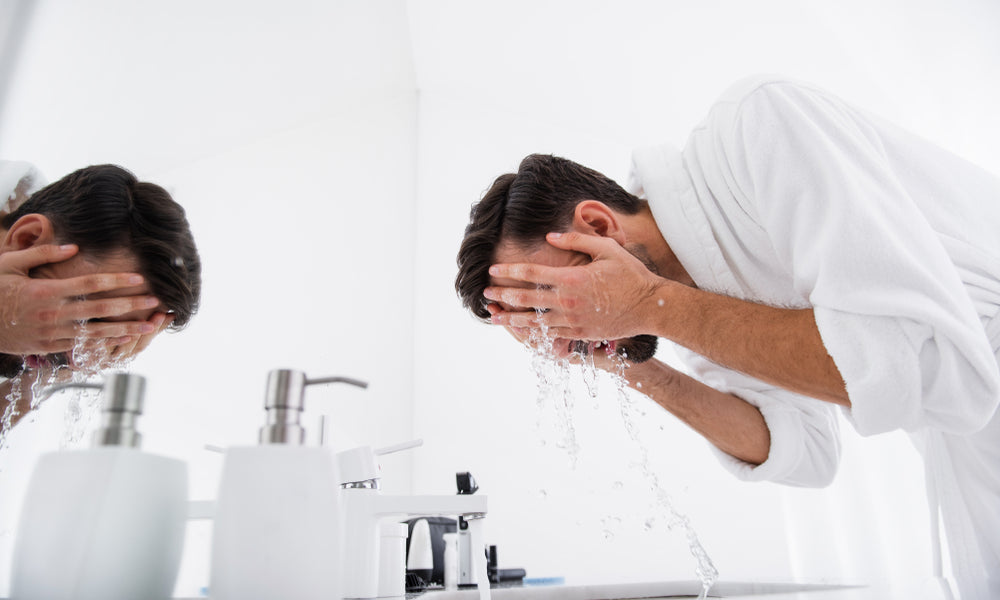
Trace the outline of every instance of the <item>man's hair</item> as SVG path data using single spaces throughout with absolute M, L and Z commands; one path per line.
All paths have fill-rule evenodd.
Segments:
M 458 271 L 455 288 L 463 303 L 473 314 L 484 321 L 490 319 L 483 293 L 489 282 L 489 268 L 494 262 L 497 249 L 501 242 L 514 244 L 526 248 L 542 243 L 548 232 L 565 232 L 571 225 L 576 205 L 585 200 L 596 200 L 623 214 L 637 214 L 645 202 L 625 190 L 614 181 L 598 172 L 566 159 L 550 155 L 532 154 L 521 160 L 517 173 L 500 175 L 479 201 L 472 206 L 469 221 L 457 257 Z
M 175 202 L 167 191 L 156 184 L 140 181 L 129 171 L 114 165 L 96 165 L 80 169 L 37 191 L 14 212 L 4 217 L 1 223 L 7 230 L 24 215 L 41 214 L 51 220 L 58 243 L 78 245 L 81 255 L 103 258 L 120 251 L 127 251 L 136 257 L 139 271 L 147 281 L 152 292 L 174 317 L 169 329 L 180 330 L 198 310 L 201 287 L 201 261 L 183 208 Z

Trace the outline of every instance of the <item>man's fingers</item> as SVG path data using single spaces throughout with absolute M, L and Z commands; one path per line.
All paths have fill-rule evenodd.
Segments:
M 68 302 L 56 309 L 59 313 L 59 317 L 76 321 L 87 322 L 88 327 L 94 325 L 93 320 L 118 317 L 132 312 L 149 309 L 158 306 L 159 300 L 153 296 L 143 295 L 140 296 L 113 297 L 89 300 L 83 300 Z M 149 330 L 138 333 L 151 333 L 154 329 Z
M 62 245 L 44 244 L 25 249 L 8 252 L 3 254 L 2 271 L 9 273 L 20 273 L 26 275 L 32 269 L 47 264 L 61 262 L 66 260 L 78 253 L 78 247 L 73 244 Z
M 143 284 L 145 280 L 141 274 L 135 273 L 100 273 L 56 280 L 48 280 L 49 287 L 61 297 L 67 298 L 112 291 L 125 288 L 137 286 Z
M 121 338 L 110 345 L 109 359 L 113 362 L 123 361 L 133 356 L 137 353 L 137 346 L 141 343 L 142 337 L 127 337 Z
M 173 321 L 175 317 L 173 314 L 161 313 L 157 313 L 149 320 L 155 328 L 154 332 L 140 337 L 132 350 L 130 354 L 138 354 L 148 347 L 156 335 L 165 330 Z
M 48 339 L 37 340 L 36 346 L 37 350 L 32 353 L 43 354 L 50 354 L 70 351 L 77 345 L 77 338 L 73 337 L 65 337 L 61 336 Z
M 574 231 L 563 233 L 550 233 L 545 237 L 549 244 L 560 249 L 573 251 L 587 254 L 595 259 L 606 253 L 608 249 L 620 245 L 613 238 L 596 235 L 586 235 Z
M 548 266 L 530 263 L 504 263 L 492 265 L 489 270 L 489 274 L 493 277 L 506 278 L 542 286 L 551 285 L 556 268 Z
M 522 288 L 491 286 L 484 289 L 484 296 L 489 300 L 502 303 L 509 306 L 530 309 L 549 309 L 553 308 L 554 295 L 551 289 Z
M 107 339 L 127 337 L 137 337 L 154 333 L 156 329 L 154 325 L 148 321 L 123 321 L 119 322 L 91 322 L 78 329 L 77 337 L 92 339 Z
M 93 340 L 115 340 L 120 344 L 122 338 L 135 338 L 155 332 L 155 326 L 147 321 L 123 321 L 121 322 L 94 322 L 83 324 L 78 323 L 39 330 L 38 348 L 41 353 L 50 353 L 70 350 L 83 339 L 88 343 Z
M 532 310 L 526 311 L 499 311 L 491 314 L 491 322 L 492 324 L 521 329 L 537 328 L 541 325 L 539 317 L 537 312 Z M 552 327 L 547 313 L 542 317 L 547 327 Z

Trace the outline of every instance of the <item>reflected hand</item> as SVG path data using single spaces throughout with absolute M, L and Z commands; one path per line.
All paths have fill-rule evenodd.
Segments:
M 156 331 L 155 324 L 144 321 L 98 321 L 157 306 L 158 300 L 147 295 L 88 300 L 85 296 L 140 285 L 144 280 L 141 275 L 133 273 L 95 274 L 63 279 L 36 279 L 29 276 L 31 270 L 42 265 L 64 261 L 79 253 L 76 245 L 41 245 L 22 250 L 10 251 L 0 255 L 0 352 L 11 354 L 48 354 L 72 350 L 78 336 L 94 339 L 107 339 L 121 345 Z
M 593 259 L 589 264 L 578 266 L 556 267 L 534 264 L 497 264 L 490 268 L 490 276 L 512 279 L 532 284 L 531 288 L 489 286 L 484 292 L 485 298 L 514 307 L 530 307 L 547 310 L 544 317 L 553 335 L 569 339 L 590 340 L 614 340 L 652 332 L 644 316 L 650 301 L 654 302 L 659 288 L 670 282 L 653 273 L 639 260 L 612 238 L 570 232 L 563 234 L 549 234 L 546 239 L 553 247 L 587 254 Z M 491 321 L 495 324 L 514 327 L 538 327 L 537 313 L 533 311 L 500 311 L 492 314 Z
M 157 312 L 152 315 L 148 322 L 155 328 L 152 333 L 144 334 L 140 336 L 136 336 L 131 340 L 125 343 L 114 345 L 111 349 L 109 359 L 111 363 L 119 363 L 133 358 L 148 347 L 151 342 L 158 334 L 167 329 L 174 319 L 174 315 L 160 312 Z

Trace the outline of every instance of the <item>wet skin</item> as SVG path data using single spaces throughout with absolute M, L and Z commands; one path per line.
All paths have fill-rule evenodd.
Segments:
M 591 257 L 584 253 L 559 249 L 543 241 L 537 245 L 526 249 L 505 241 L 498 246 L 493 263 L 530 263 L 556 267 L 585 265 L 591 262 Z M 576 354 L 612 353 L 625 340 L 592 341 L 563 338 L 554 338 L 552 345 L 552 351 L 556 358 L 566 358 Z M 500 301 L 492 300 L 488 308 L 493 315 L 500 311 L 523 313 L 538 313 L 533 307 L 516 306 Z M 520 280 L 490 276 L 490 285 L 494 287 L 534 289 L 534 285 Z M 524 327 L 504 326 L 514 337 L 523 342 L 528 339 L 530 328 Z M 536 316 L 536 321 L 544 322 L 544 313 Z
M 170 322 L 165 307 L 151 294 L 149 284 L 144 282 L 135 285 L 86 295 L 75 301 L 80 302 L 106 301 L 104 305 L 97 305 L 98 314 L 103 313 L 110 316 L 87 319 L 88 324 L 107 322 L 145 322 L 140 326 L 138 334 L 95 340 L 98 344 L 107 344 L 109 357 L 118 357 L 131 348 L 130 354 L 137 349 L 145 337 L 153 335 Z M 138 271 L 138 263 L 135 257 L 125 252 L 119 252 L 104 258 L 98 259 L 79 254 L 65 261 L 43 265 L 32 270 L 29 276 L 41 279 L 64 279 L 100 273 L 134 273 Z M 67 365 L 73 366 L 72 351 L 47 354 L 25 355 L 25 363 L 30 368 Z M 118 315 L 122 310 L 132 309 Z

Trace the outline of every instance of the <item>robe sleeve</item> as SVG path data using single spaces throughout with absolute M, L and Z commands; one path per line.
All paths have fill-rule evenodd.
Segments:
M 731 170 L 731 185 L 742 206 L 764 229 L 784 267 L 792 274 L 796 290 L 811 303 L 824 344 L 844 378 L 852 407 L 847 414 L 862 435 L 927 426 L 963 435 L 982 429 L 996 410 L 1000 396 L 1000 374 L 982 323 L 941 240 L 902 182 L 906 165 L 887 157 L 881 140 L 894 131 L 815 89 L 778 82 L 760 86 L 731 108 L 730 117 L 715 120 L 717 151 Z M 946 185 L 948 173 L 939 174 Z
M 768 481 L 800 487 L 825 487 L 831 483 L 837 471 L 841 454 L 837 410 L 833 405 L 784 390 L 719 365 L 687 349 L 677 347 L 677 352 L 696 378 L 717 390 L 732 394 L 758 408 L 769 429 L 771 442 L 767 460 L 757 466 L 736 458 L 713 446 L 712 450 L 724 468 L 739 479 L 746 481 Z

